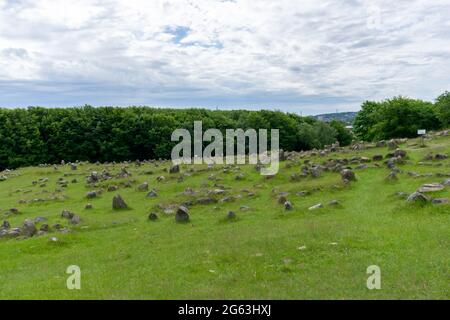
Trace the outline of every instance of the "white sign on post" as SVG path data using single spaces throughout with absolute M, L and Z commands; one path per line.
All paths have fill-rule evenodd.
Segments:
M 425 135 L 426 134 L 426 130 L 424 129 L 419 129 L 417 132 L 418 135 Z

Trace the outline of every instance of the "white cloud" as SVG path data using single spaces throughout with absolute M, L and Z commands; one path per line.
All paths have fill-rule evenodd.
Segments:
M 8 91 L 9 95 L 0 95 L 0 105 L 70 105 L 87 103 L 98 104 L 139 104 L 189 106 L 244 106 L 279 107 L 290 111 L 301 110 L 311 113 L 341 109 L 356 109 L 363 99 L 380 99 L 401 94 L 430 100 L 448 88 L 450 67 L 449 22 L 446 14 L 450 9 L 450 0 L 378 1 L 348 0 L 344 1 L 240 0 L 233 1 L 193 0 L 96 0 L 14 0 L 0 0 L 0 93 Z

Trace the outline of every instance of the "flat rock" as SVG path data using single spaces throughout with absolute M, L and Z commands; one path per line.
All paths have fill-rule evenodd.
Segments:
M 309 210 L 315 210 L 321 208 L 323 208 L 323 206 L 320 202 L 319 204 L 317 204 L 313 206 L 309 207 Z
M 420 187 L 416 192 L 423 193 L 435 192 L 443 190 L 445 187 L 445 186 L 439 183 L 433 183 L 429 184 L 425 184 Z
M 446 204 L 450 203 L 449 199 L 447 198 L 435 198 L 437 199 L 433 199 L 432 202 L 434 204 Z

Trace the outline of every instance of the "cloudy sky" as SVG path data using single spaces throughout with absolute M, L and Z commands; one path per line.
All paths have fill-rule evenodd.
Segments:
M 429 100 L 450 89 L 450 0 L 369 1 L 359 0 L 316 1 L 312 0 L 80 0 L 0 0 L 0 107 L 10 107 L 36 105 L 46 106 L 105 105 L 137 105 L 222 108 L 277 109 L 306 114 L 357 110 L 363 100 L 388 98 L 399 94 Z

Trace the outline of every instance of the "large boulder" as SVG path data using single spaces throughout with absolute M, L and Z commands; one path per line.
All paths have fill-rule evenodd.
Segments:
M 113 209 L 117 210 L 118 209 L 127 209 L 128 207 L 124 200 L 123 199 L 120 195 L 117 195 L 113 197 L 112 205 Z
M 189 213 L 188 209 L 184 206 L 179 206 L 176 214 L 175 217 L 176 222 L 182 223 L 185 222 L 189 222 L 190 216 L 189 218 Z

